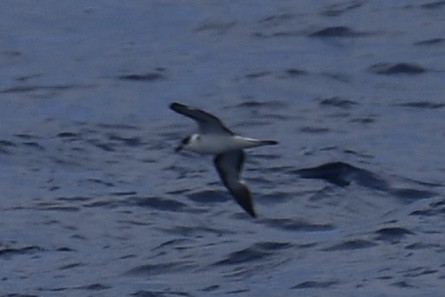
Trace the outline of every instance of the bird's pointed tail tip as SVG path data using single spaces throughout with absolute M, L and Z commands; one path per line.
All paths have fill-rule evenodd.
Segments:
M 279 142 L 275 140 L 265 140 L 261 142 L 264 144 L 267 145 L 277 145 Z

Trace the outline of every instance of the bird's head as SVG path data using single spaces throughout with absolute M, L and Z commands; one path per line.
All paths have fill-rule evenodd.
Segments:
M 184 149 L 192 151 L 196 151 L 196 146 L 198 145 L 199 147 L 200 139 L 200 135 L 198 134 L 195 134 L 191 135 L 182 139 L 178 146 L 176 147 L 175 151 L 178 152 Z

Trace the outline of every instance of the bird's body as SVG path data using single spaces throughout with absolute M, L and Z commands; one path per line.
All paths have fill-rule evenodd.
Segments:
M 233 135 L 209 134 L 202 135 L 198 134 L 194 134 L 190 136 L 190 141 L 187 147 L 188 150 L 199 153 L 204 154 L 218 154 L 230 151 L 256 147 L 269 144 L 274 144 L 273 141 L 267 140 L 261 140 Z
M 212 154 L 216 155 L 214 159 L 215 166 L 224 184 L 240 206 L 248 213 L 254 217 L 256 216 L 251 199 L 250 192 L 244 182 L 240 180 L 240 174 L 244 161 L 245 156 L 243 149 L 266 145 L 271 145 L 279 143 L 273 140 L 262 140 L 244 137 L 235 134 L 231 131 L 215 116 L 199 109 L 192 108 L 186 105 L 178 103 L 171 103 L 170 108 L 177 112 L 193 119 L 198 123 L 200 133 L 191 135 L 183 139 L 179 146 L 177 147 L 177 151 L 184 149 L 203 154 Z

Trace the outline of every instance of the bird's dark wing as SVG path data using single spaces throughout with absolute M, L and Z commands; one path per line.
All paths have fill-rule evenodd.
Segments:
M 204 134 L 227 134 L 234 135 L 234 133 L 227 128 L 222 122 L 222 121 L 213 115 L 209 113 L 202 110 L 185 105 L 180 103 L 175 102 L 170 105 L 170 108 L 176 112 L 191 118 L 196 121 L 199 127 L 200 132 Z
M 224 184 L 230 192 L 237 202 L 247 213 L 253 217 L 256 217 L 251 198 L 250 192 L 248 188 L 240 178 L 240 174 L 244 161 L 245 156 L 243 150 L 235 150 L 220 154 L 215 157 L 214 162 L 217 170 Z

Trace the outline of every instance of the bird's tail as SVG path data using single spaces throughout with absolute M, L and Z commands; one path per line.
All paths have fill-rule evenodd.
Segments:
M 262 140 L 260 141 L 261 145 L 274 145 L 278 144 L 278 141 L 272 140 Z

